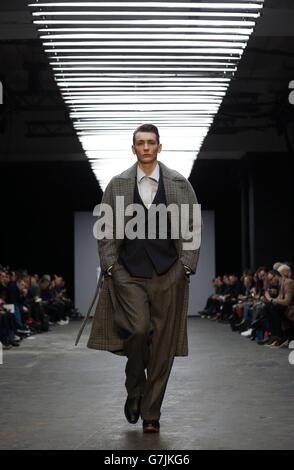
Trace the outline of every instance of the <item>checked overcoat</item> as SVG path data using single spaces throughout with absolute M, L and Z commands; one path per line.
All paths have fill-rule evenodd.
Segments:
M 87 344 L 88 349 L 106 350 L 123 356 L 123 340 L 120 336 L 114 321 L 115 295 L 111 276 L 104 275 L 95 311 L 90 334 Z M 187 179 L 158 160 L 163 178 L 167 205 L 174 204 L 180 206 L 184 204 L 189 204 L 189 229 L 194 231 L 202 232 L 202 220 L 195 222 L 192 217 L 192 206 L 197 203 L 195 192 Z M 134 188 L 136 178 L 137 162 L 134 165 L 117 176 L 113 177 L 106 188 L 101 202 L 112 207 L 114 214 L 113 234 L 115 234 L 115 221 L 116 211 L 116 196 L 124 196 L 124 207 L 133 204 Z M 187 316 L 189 293 L 189 279 L 187 275 L 183 297 L 182 309 L 177 313 L 181 317 L 179 330 L 175 336 L 176 345 L 176 356 L 188 356 L 187 327 Z M 98 248 L 102 273 L 117 261 L 120 246 L 123 240 L 114 238 L 110 240 L 98 240 Z M 181 235 L 174 241 L 180 260 L 191 269 L 193 274 L 196 270 L 201 246 L 193 250 L 183 250 L 183 239 Z M 124 214 L 125 225 L 131 217 Z

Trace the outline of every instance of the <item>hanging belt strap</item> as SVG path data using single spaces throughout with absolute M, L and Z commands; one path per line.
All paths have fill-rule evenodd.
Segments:
M 85 318 L 84 319 L 81 327 L 79 331 L 75 342 L 75 346 L 77 346 L 79 342 L 81 336 L 88 321 L 93 307 L 99 295 L 99 292 L 101 287 L 103 276 L 102 269 L 100 272 L 98 281 L 94 296 L 92 301 Z

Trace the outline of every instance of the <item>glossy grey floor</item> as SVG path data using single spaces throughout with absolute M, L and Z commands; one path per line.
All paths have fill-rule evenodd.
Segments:
M 108 353 L 89 350 L 85 347 L 87 332 L 78 347 L 73 346 L 79 324 L 73 322 L 69 326 L 53 327 L 53 331 L 23 341 L 19 349 L 4 351 L 4 364 L 0 366 L 1 404 L 0 449 L 207 449 L 294 449 L 294 367 L 288 363 L 289 349 L 274 350 L 254 343 L 229 330 L 229 326 L 197 318 L 189 318 L 189 357 L 175 359 L 162 410 L 160 435 L 146 435 L 142 434 L 141 421 L 134 426 L 125 421 L 123 410 L 125 400 L 124 377 L 125 358 Z

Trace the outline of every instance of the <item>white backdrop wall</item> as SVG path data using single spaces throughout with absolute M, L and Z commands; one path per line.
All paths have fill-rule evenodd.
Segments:
M 97 279 L 97 271 L 100 266 L 97 246 L 97 242 L 93 235 L 93 226 L 96 219 L 91 212 L 75 212 L 75 242 L 74 246 L 75 254 L 75 305 L 85 315 L 94 295 Z M 195 315 L 200 310 L 204 308 L 207 298 L 212 292 L 211 280 L 215 275 L 215 236 L 214 211 L 202 211 L 203 227 L 202 241 L 199 261 L 196 275 L 191 276 L 190 289 L 189 315 Z

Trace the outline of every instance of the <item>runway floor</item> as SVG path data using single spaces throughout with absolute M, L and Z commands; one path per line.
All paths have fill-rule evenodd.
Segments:
M 73 322 L 67 326 L 59 327 L 55 326 L 51 332 L 23 341 L 20 347 L 4 352 L 4 364 L 0 366 L 0 405 L 1 409 L 0 449 L 184 449 L 294 449 L 294 366 L 288 363 L 289 349 L 274 350 L 264 346 L 260 346 L 230 331 L 229 326 L 198 318 L 189 318 L 189 356 L 185 358 L 176 358 L 168 386 L 162 410 L 160 435 L 147 435 L 142 433 L 141 422 L 131 426 L 125 419 L 123 411 L 125 399 L 124 376 L 125 358 L 108 353 L 89 350 L 85 347 L 87 332 L 78 347 L 73 346 L 79 323 Z

